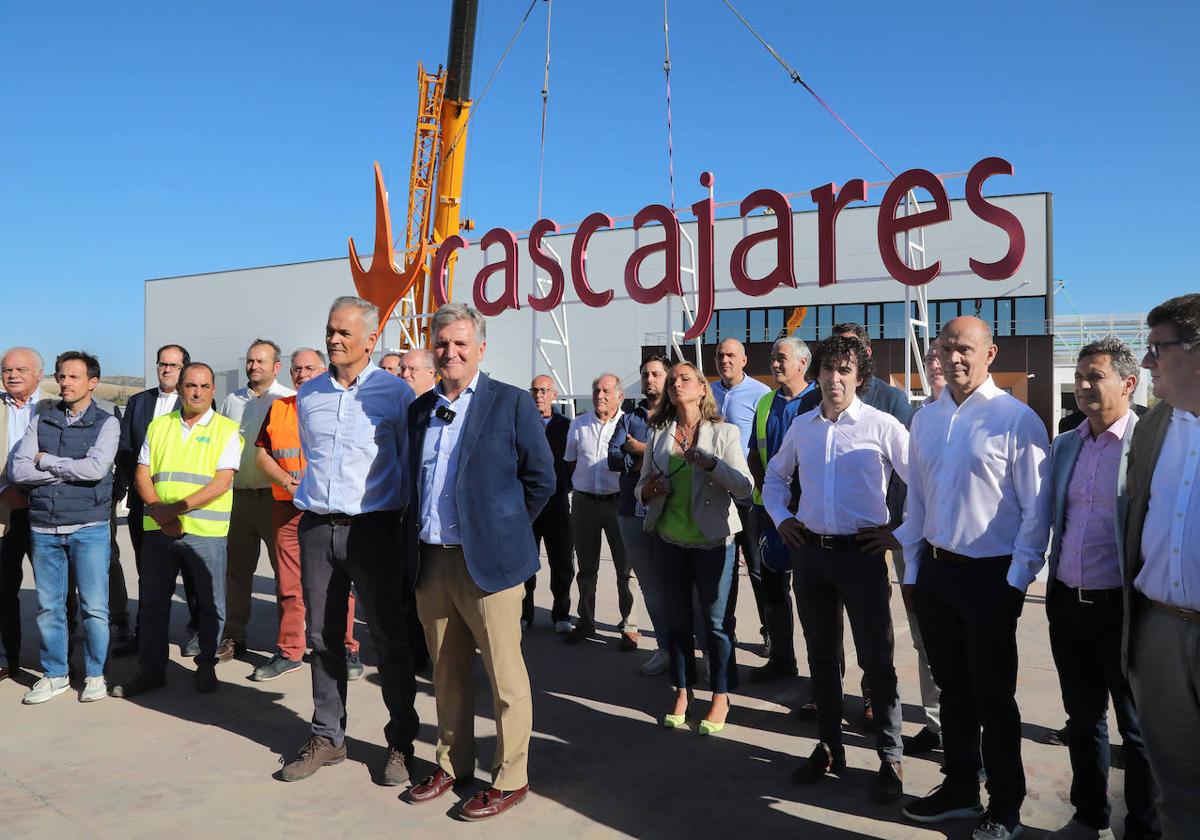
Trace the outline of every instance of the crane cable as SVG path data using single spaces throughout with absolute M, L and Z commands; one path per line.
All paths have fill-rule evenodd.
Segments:
M 668 169 L 670 203 L 670 207 L 673 212 L 675 208 L 674 168 L 673 163 L 673 140 L 670 73 L 672 68 L 669 49 L 668 4 L 668 0 L 663 0 L 664 14 L 664 45 L 665 57 L 663 66 L 665 77 L 667 132 Z
M 544 76 L 543 86 L 541 90 L 542 105 L 538 177 L 537 214 L 538 219 L 542 218 L 544 172 L 545 143 L 548 105 L 548 92 L 550 76 L 551 46 L 551 24 L 553 0 L 546 0 L 547 4 L 546 42 Z
M 768 51 L 787 72 L 793 82 L 800 85 L 813 96 L 820 105 L 844 127 L 894 178 L 898 174 L 850 127 L 848 123 L 829 106 L 804 80 L 796 70 L 789 65 L 732 4 L 729 0 L 721 0 L 750 32 Z

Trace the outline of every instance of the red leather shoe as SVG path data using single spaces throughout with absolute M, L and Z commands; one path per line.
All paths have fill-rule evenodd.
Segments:
M 418 784 L 413 786 L 408 792 L 408 800 L 414 803 L 426 802 L 442 795 L 453 787 L 456 782 L 455 778 L 439 768 L 433 775 L 428 777 Z
M 470 821 L 478 821 L 496 816 L 510 809 L 525 799 L 528 792 L 528 784 L 516 790 L 505 792 L 492 788 L 478 794 L 463 806 L 461 814 L 464 819 Z

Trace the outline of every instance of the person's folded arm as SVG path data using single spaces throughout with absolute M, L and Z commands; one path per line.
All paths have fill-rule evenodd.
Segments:
M 47 472 L 64 481 L 99 481 L 112 470 L 119 442 L 120 424 L 115 417 L 108 417 L 102 426 L 95 442 L 88 450 L 84 457 L 79 459 L 65 458 L 44 453 L 38 461 L 38 468 Z

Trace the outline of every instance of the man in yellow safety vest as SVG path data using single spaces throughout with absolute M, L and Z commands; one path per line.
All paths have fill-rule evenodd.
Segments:
M 196 691 L 207 693 L 216 690 L 217 647 L 224 621 L 225 603 L 226 543 L 233 501 L 232 480 L 239 467 L 242 442 L 238 424 L 212 410 L 214 381 L 213 370 L 201 362 L 185 366 L 181 376 L 182 408 L 151 421 L 139 458 L 133 485 L 145 504 L 143 553 L 139 605 L 139 671 L 131 680 L 113 688 L 113 696 L 130 697 L 164 685 L 168 653 L 167 638 L 171 601 L 180 566 L 190 567 L 196 585 L 200 655 L 196 657 Z

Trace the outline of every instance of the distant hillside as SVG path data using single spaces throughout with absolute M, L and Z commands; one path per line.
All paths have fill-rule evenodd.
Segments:
M 97 397 L 108 400 L 123 406 L 130 396 L 144 389 L 144 378 L 129 376 L 104 376 L 93 393 Z M 51 378 L 45 378 L 42 383 L 42 390 L 49 394 L 57 395 L 59 391 L 57 383 Z

